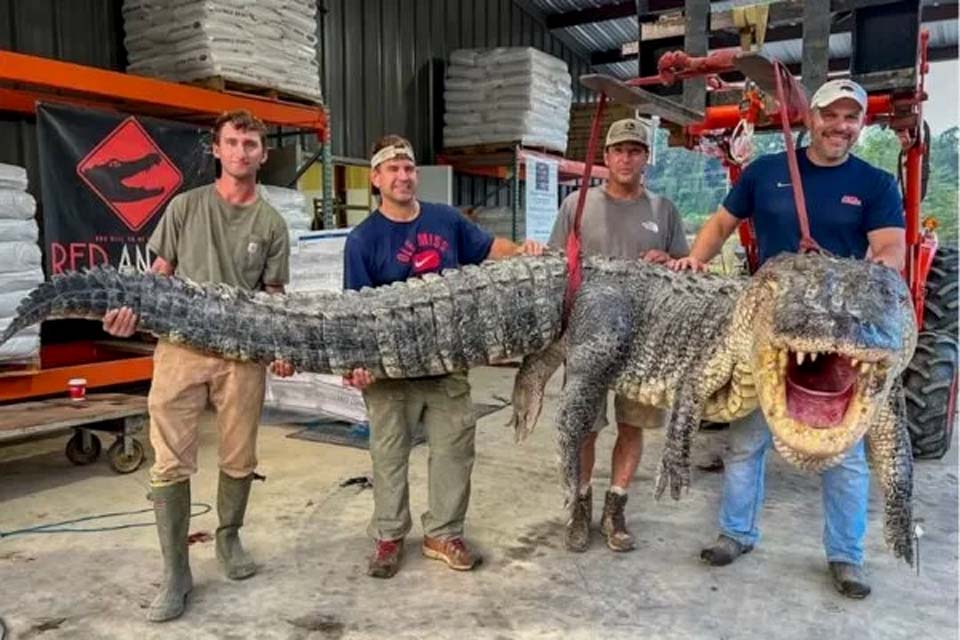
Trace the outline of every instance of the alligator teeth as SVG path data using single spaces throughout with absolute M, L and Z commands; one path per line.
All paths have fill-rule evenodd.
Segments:
M 818 355 L 818 353 L 816 352 L 811 352 L 810 355 L 811 362 L 813 362 L 817 359 Z
M 860 365 L 860 373 L 866 375 L 870 370 L 872 365 L 870 363 L 866 362 L 862 362 Z
M 855 358 L 850 358 L 850 363 L 852 368 L 857 368 L 859 363 L 859 360 Z
M 801 351 L 797 351 L 799 352 L 796 352 L 796 361 L 798 366 L 803 364 L 805 357 L 805 353 Z

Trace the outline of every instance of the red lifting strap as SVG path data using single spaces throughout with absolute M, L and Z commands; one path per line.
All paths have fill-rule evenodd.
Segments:
M 779 113 L 786 148 L 788 165 L 801 234 L 799 249 L 800 253 L 813 252 L 822 252 L 823 250 L 811 236 L 804 195 L 790 123 L 796 117 L 804 114 L 807 107 L 802 91 L 796 85 L 796 81 L 786 67 L 780 61 L 775 61 L 774 66 L 778 101 L 780 106 Z M 784 77 L 789 84 L 785 88 Z
M 576 211 L 572 227 L 568 230 L 565 249 L 566 255 L 568 280 L 565 294 L 562 321 L 563 327 L 566 327 L 576 294 L 582 282 L 581 227 L 583 213 L 587 192 L 590 186 L 590 180 L 600 134 L 601 122 L 607 99 L 606 93 L 600 93 L 598 104 L 593 118 L 584 169 L 579 192 Z

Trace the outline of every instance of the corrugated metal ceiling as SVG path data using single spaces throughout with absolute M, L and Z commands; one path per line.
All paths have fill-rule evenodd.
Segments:
M 635 16 L 557 29 L 553 32 L 565 40 L 572 41 L 585 52 L 592 53 L 618 49 L 627 43 L 637 40 L 639 32 L 639 22 Z M 621 0 L 527 0 L 537 11 L 546 16 L 618 3 Z M 931 36 L 930 43 L 931 49 L 958 45 L 957 19 L 924 23 Z M 802 40 L 797 39 L 766 44 L 763 49 L 766 54 L 789 63 L 798 62 L 801 57 Z M 596 71 L 624 78 L 636 76 L 637 72 L 635 59 L 630 61 L 593 66 Z M 832 34 L 829 44 L 830 57 L 846 57 L 851 53 L 851 34 Z M 711 3 L 711 12 L 717 12 L 741 5 L 775 2 L 776 0 L 731 0 Z M 946 4 L 940 0 L 922 0 L 923 5 Z

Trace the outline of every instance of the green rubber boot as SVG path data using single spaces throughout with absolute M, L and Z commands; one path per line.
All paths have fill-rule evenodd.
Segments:
M 219 563 L 227 578 L 234 580 L 245 579 L 257 573 L 254 561 L 244 549 L 239 538 L 239 530 L 242 526 L 253 478 L 253 474 L 241 479 L 232 478 L 221 471 L 219 477 L 219 483 L 217 505 L 220 525 L 216 532 L 216 555 Z
M 160 622 L 180 617 L 185 610 L 187 597 L 193 586 L 188 554 L 188 538 L 190 515 L 190 481 L 183 481 L 174 484 L 151 488 L 151 499 L 153 500 L 159 540 L 164 561 L 164 576 L 160 591 L 152 602 L 148 612 L 148 621 Z

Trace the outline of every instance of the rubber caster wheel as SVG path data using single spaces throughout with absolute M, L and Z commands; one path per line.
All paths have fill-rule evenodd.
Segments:
M 85 451 L 83 443 L 83 434 L 77 430 L 67 443 L 65 453 L 68 460 L 76 465 L 87 465 L 97 460 L 101 454 L 102 448 L 101 442 L 97 436 L 92 434 L 88 435 L 90 439 L 89 446 Z
M 123 439 L 119 437 L 109 448 L 107 454 L 110 466 L 117 474 L 127 474 L 136 471 L 141 465 L 145 459 L 145 455 L 143 447 L 139 441 L 135 439 L 131 440 L 130 453 L 125 455 Z

